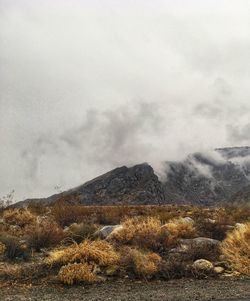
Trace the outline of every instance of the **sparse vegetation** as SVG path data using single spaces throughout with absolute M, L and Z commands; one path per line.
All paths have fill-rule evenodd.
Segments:
M 47 219 L 45 218 L 35 224 L 30 226 L 26 231 L 27 237 L 26 236 L 27 243 L 29 247 L 36 250 L 40 252 L 41 248 L 45 248 L 54 246 L 61 242 L 64 237 L 64 234 L 62 228 L 57 225 L 53 220 Z
M 89 238 L 96 232 L 98 228 L 95 224 L 83 223 L 78 224 L 76 223 L 72 223 L 68 228 L 66 232 L 66 235 L 71 238 L 76 242 L 79 243 L 84 240 L 84 239 Z
M 3 219 L 7 224 L 21 226 L 19 227 L 24 227 L 24 226 L 33 224 L 36 220 L 36 216 L 31 213 L 28 209 L 7 209 L 9 210 L 5 210 L 3 214 Z
M 241 273 L 250 276 L 250 223 L 245 223 L 247 224 L 243 224 L 227 235 L 226 239 L 223 241 L 221 249 L 222 249 L 222 252 L 235 269 Z
M 133 277 L 145 279 L 157 278 L 168 279 L 184 277 L 210 277 L 216 275 L 211 271 L 199 271 L 193 268 L 193 264 L 196 260 L 205 259 L 217 264 L 223 255 L 223 267 L 230 273 L 235 270 L 243 274 L 249 275 L 249 226 L 250 208 L 202 208 L 187 206 L 108 206 L 100 207 L 57 204 L 48 208 L 32 207 L 25 209 L 17 209 L 11 208 L 3 210 L 0 225 L 0 259 L 5 261 L 9 268 L 4 270 L 0 267 L 0 277 L 17 281 L 17 279 L 38 279 L 42 277 L 57 276 L 64 284 L 85 283 L 92 283 L 108 277 Z M 94 233 L 103 226 L 109 225 L 120 224 L 106 239 L 99 239 Z M 218 244 L 191 244 L 194 237 L 204 237 L 223 240 L 221 249 Z M 191 242 L 188 249 L 182 246 L 183 239 Z M 235 228 L 235 223 L 244 223 L 246 225 Z
M 87 263 L 74 263 L 72 264 L 68 264 L 62 267 L 61 268 L 58 275 L 60 280 L 64 283 L 70 285 L 81 282 L 92 283 L 96 281 L 97 281 L 97 277 L 95 273 L 93 271 L 93 266 Z

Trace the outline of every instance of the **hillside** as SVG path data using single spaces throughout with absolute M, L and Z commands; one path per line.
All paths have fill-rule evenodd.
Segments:
M 211 153 L 198 153 L 190 154 L 185 160 L 176 162 L 164 162 L 165 174 L 159 179 L 151 166 L 146 163 L 136 165 L 129 168 L 125 166 L 117 168 L 106 173 L 73 189 L 42 199 L 29 199 L 14 205 L 18 206 L 24 206 L 30 203 L 39 203 L 50 204 L 60 200 L 73 204 L 95 205 L 134 204 L 164 204 L 173 203 L 180 204 L 184 203 L 204 205 L 213 205 L 227 203 L 232 203 L 235 201 L 249 202 L 250 196 L 250 147 L 234 147 L 232 148 L 223 148 L 217 149 Z

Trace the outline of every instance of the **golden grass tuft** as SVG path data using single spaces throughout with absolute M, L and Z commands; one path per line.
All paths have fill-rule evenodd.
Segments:
M 119 256 L 115 251 L 112 245 L 107 242 L 103 240 L 91 241 L 88 239 L 79 244 L 75 244 L 63 249 L 59 250 L 55 250 L 51 252 L 47 262 L 54 264 L 59 263 L 57 264 L 80 263 L 85 263 L 83 262 L 93 263 L 97 264 L 101 266 L 106 266 L 115 264 L 119 260 Z
M 159 219 L 155 217 L 145 217 L 141 218 L 136 217 L 130 218 L 125 220 L 122 224 L 122 229 L 115 231 L 110 235 L 110 239 L 122 244 L 133 244 L 142 247 L 152 248 L 156 247 L 159 243 L 161 228 L 161 223 Z
M 196 233 L 196 230 L 193 224 L 193 223 L 188 222 L 181 218 L 177 219 L 174 219 L 162 226 L 161 231 L 165 241 L 164 240 L 164 245 L 168 247 L 173 245 L 174 243 L 175 245 L 179 238 L 191 238 L 195 237 Z
M 222 241 L 221 250 L 234 269 L 243 274 L 250 276 L 250 222 L 249 222 L 227 234 L 227 236 L 223 242 Z
M 12 225 L 17 225 L 21 227 L 35 223 L 36 219 L 36 216 L 31 213 L 28 209 L 8 209 L 3 212 L 3 219 L 5 223 Z
M 6 249 L 6 248 L 5 244 L 0 241 L 0 255 L 3 255 L 5 253 Z
M 146 278 L 150 277 L 154 275 L 159 271 L 159 267 L 162 259 L 161 258 L 158 254 L 141 250 L 134 248 L 129 247 L 125 247 L 121 249 L 121 255 L 120 266 L 124 268 L 127 270 L 131 269 L 134 274 L 140 276 L 146 277 Z
M 75 283 L 83 282 L 88 283 L 92 283 L 97 281 L 97 277 L 95 273 L 93 271 L 93 266 L 87 263 L 75 263 L 71 264 L 68 264 L 64 266 L 62 266 L 58 274 L 59 278 L 64 284 L 71 285 Z

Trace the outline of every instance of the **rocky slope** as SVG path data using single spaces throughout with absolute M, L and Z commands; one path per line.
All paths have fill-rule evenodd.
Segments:
M 71 204 L 98 205 L 129 204 L 156 204 L 179 203 L 187 203 L 205 205 L 214 205 L 226 203 L 239 202 L 245 202 L 249 203 L 250 197 L 250 147 L 238 147 L 233 148 L 225 148 L 217 149 L 213 152 L 207 154 L 203 153 L 195 153 L 188 156 L 185 160 L 178 162 L 165 162 L 165 175 L 159 180 L 152 167 L 146 163 L 137 165 L 129 168 L 125 166 L 117 168 L 86 183 L 73 189 L 42 199 L 33 199 L 18 203 L 16 206 L 22 206 L 32 203 L 40 203 L 49 204 L 61 200 Z
M 164 188 L 162 184 L 159 180 L 152 167 L 145 163 L 129 168 L 125 166 L 117 168 L 82 185 L 68 191 L 60 193 L 44 199 L 29 199 L 23 202 L 16 204 L 22 206 L 31 203 L 35 203 L 49 204 L 59 200 L 74 204 L 95 205 L 141 204 L 159 204 L 165 202 Z
M 223 202 L 233 202 L 236 194 L 238 201 L 242 192 L 245 191 L 244 196 L 245 200 L 250 195 L 246 189 L 250 183 L 250 147 L 241 147 L 239 148 L 229 148 L 217 149 L 213 152 L 208 154 L 198 153 L 190 155 L 182 162 L 166 162 L 166 177 L 163 183 L 167 198 L 175 202 L 192 203 L 196 204 L 211 205 Z

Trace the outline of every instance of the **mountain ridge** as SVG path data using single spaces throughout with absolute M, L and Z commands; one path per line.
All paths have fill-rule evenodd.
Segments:
M 130 167 L 124 166 L 118 167 L 83 184 L 69 190 L 51 196 L 47 198 L 34 199 L 30 199 L 14 204 L 15 207 L 38 203 L 48 205 L 59 201 L 63 201 L 69 204 L 96 205 L 122 205 L 169 204 L 173 203 L 178 204 L 189 204 L 210 206 L 235 203 L 233 201 L 249 203 L 250 198 L 250 147 L 240 147 L 218 148 L 211 153 L 204 153 L 198 152 L 191 154 L 181 161 L 166 161 L 164 164 L 164 175 L 161 182 L 153 169 L 149 164 L 145 163 L 140 164 Z

